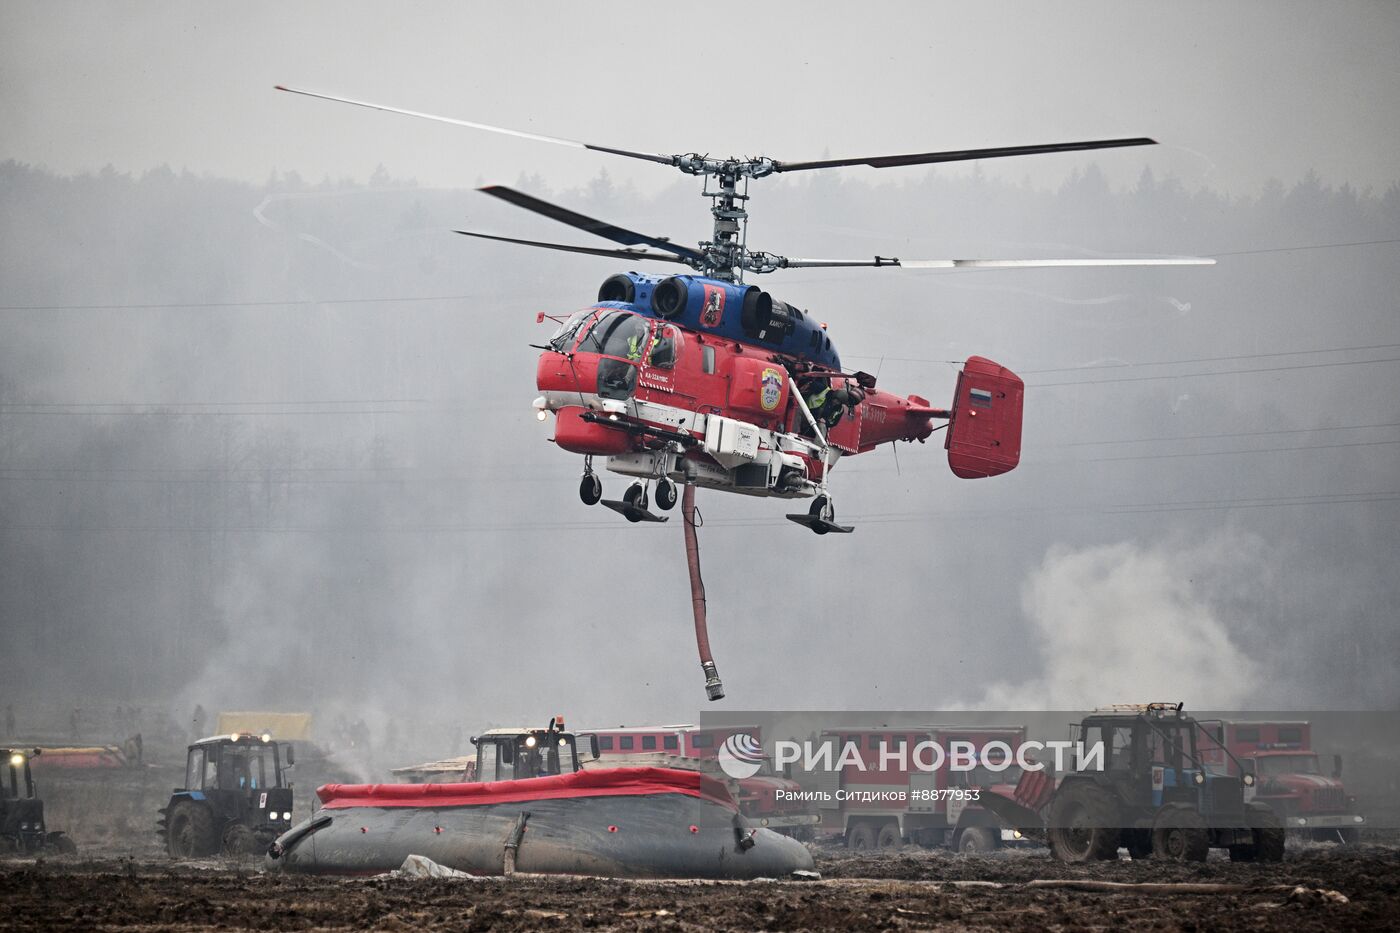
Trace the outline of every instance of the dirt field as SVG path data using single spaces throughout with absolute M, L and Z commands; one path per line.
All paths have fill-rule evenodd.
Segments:
M 526 877 L 456 880 L 304 878 L 262 874 L 258 863 L 225 860 L 178 864 L 159 858 L 70 858 L 0 861 L 0 930 L 45 928 L 194 930 L 199 929 L 456 929 L 491 930 L 562 929 L 964 929 L 1033 930 L 1083 928 L 1310 931 L 1400 929 L 1400 847 L 1365 845 L 1351 849 L 1320 845 L 1289 852 L 1285 862 L 1271 866 L 1237 865 L 1215 859 L 1198 865 L 1167 865 L 1145 861 L 1078 867 L 1053 863 L 1042 850 L 967 857 L 920 851 L 852 857 L 840 851 L 818 850 L 817 861 L 824 880 L 738 883 L 609 881 L 592 879 Z M 1027 884 L 1050 879 L 1144 882 L 1225 883 L 1249 889 L 1231 893 L 1092 892 Z

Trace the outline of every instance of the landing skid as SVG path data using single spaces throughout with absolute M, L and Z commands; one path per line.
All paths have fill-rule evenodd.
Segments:
M 624 501 L 604 499 L 599 503 L 621 514 L 632 522 L 653 522 L 660 523 L 669 521 L 667 517 L 659 516 L 648 510 L 639 508 Z
M 802 513 L 800 514 L 786 514 L 787 519 L 810 528 L 817 534 L 838 533 L 849 533 L 853 532 L 853 526 L 843 526 L 810 514 Z

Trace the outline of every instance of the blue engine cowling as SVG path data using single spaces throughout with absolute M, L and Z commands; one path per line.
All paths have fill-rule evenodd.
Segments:
M 673 321 L 686 328 L 750 343 L 760 344 L 833 370 L 840 370 L 839 356 L 822 326 L 796 307 L 773 298 L 758 287 L 695 275 L 653 276 L 630 272 L 611 276 L 600 287 L 598 302 L 617 305 L 647 316 Z

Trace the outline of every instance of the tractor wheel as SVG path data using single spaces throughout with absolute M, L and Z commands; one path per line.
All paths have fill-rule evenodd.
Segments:
M 77 853 L 77 847 L 74 841 L 64 833 L 61 832 L 49 833 L 48 841 L 58 855 L 72 855 Z
M 860 823 L 848 829 L 846 835 L 847 846 L 852 851 L 863 851 L 873 849 L 876 845 L 877 839 L 874 827 L 867 823 Z
M 266 847 L 262 844 L 258 836 L 249 828 L 241 824 L 234 824 L 224 833 L 223 848 L 226 853 L 237 856 L 249 856 L 261 854 Z
M 204 805 L 186 800 L 178 803 L 171 809 L 168 819 L 167 851 L 174 858 L 202 857 L 215 854 L 219 848 L 220 840 L 213 824 L 212 814 Z
M 1177 861 L 1205 861 L 1209 850 L 1209 835 L 1206 821 L 1194 808 L 1181 804 L 1168 804 L 1157 813 L 1152 832 L 1152 852 L 1154 858 Z
M 891 821 L 881 826 L 877 835 L 876 846 L 882 850 L 897 851 L 902 848 L 903 842 L 902 836 L 897 822 Z
M 985 854 L 994 851 L 998 846 L 997 836 L 991 828 L 978 826 L 963 829 L 958 841 L 957 847 L 958 853 L 970 855 Z
M 1051 851 L 1055 858 L 1068 862 L 1081 862 L 1116 859 L 1120 834 L 1118 804 L 1110 792 L 1091 784 L 1075 783 L 1061 793 L 1057 793 L 1051 804 L 1051 825 L 1048 834 Z
M 1247 824 L 1253 831 L 1253 844 L 1229 846 L 1229 853 L 1232 861 L 1246 861 L 1277 862 L 1282 860 L 1284 852 L 1285 832 L 1281 822 L 1271 808 L 1266 805 L 1252 803 L 1246 805 L 1245 815 Z

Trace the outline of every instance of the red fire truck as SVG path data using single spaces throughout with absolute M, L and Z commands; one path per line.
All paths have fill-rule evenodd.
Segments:
M 665 759 L 666 766 L 679 768 L 696 767 L 724 776 L 718 764 L 719 751 L 730 736 L 744 734 L 751 736 L 757 745 L 761 742 L 761 729 L 755 726 L 702 727 L 690 724 L 583 730 L 597 736 L 600 762 L 626 757 L 643 764 L 650 758 Z M 753 776 L 730 781 L 738 787 L 736 795 L 742 813 L 755 824 L 801 839 L 810 838 L 820 818 L 810 803 L 801 800 L 801 785 L 774 772 L 766 758 Z
M 1231 755 L 1247 770 L 1253 769 L 1255 780 L 1252 799 L 1272 806 L 1290 832 L 1307 835 L 1311 838 L 1355 844 L 1365 820 L 1357 811 L 1355 798 L 1347 795 L 1341 779 L 1341 755 L 1334 755 L 1330 775 L 1323 773 L 1317 754 L 1312 750 L 1310 722 L 1304 721 L 1202 721 L 1205 735 L 1216 742 L 1202 744 L 1201 757 L 1208 764 L 1222 767 L 1230 774 L 1238 769 Z M 1232 754 L 1225 755 L 1221 745 Z
M 1026 739 L 1024 726 L 933 726 L 901 729 L 842 729 L 823 732 L 820 741 L 832 748 L 832 768 L 809 769 L 816 782 L 817 805 L 821 815 L 820 834 L 839 835 L 850 849 L 895 848 L 907 841 L 926 846 L 950 846 L 961 852 L 983 852 L 1022 841 L 1018 831 L 1003 828 L 994 815 L 976 804 L 980 794 L 989 790 L 1011 794 L 1022 772 L 1013 759 Z M 947 757 L 933 770 L 926 770 L 937 763 L 933 756 L 916 751 L 921 744 L 932 742 L 946 751 L 964 741 L 979 751 L 994 742 L 1005 743 L 1011 757 L 999 750 L 977 760 L 971 770 L 955 770 Z

